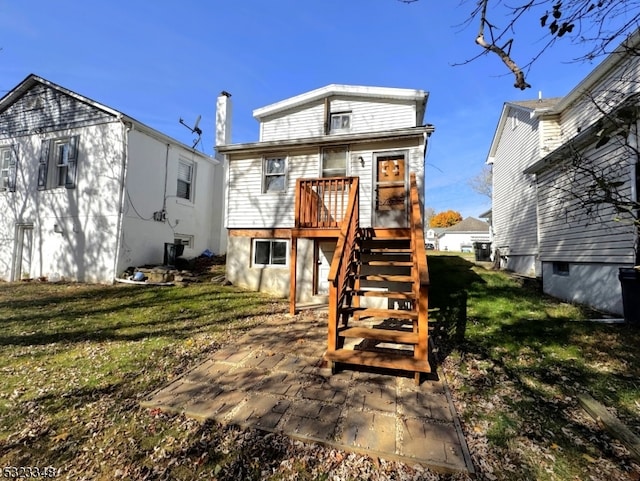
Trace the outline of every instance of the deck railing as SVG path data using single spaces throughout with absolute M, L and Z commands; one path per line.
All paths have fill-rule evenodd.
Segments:
M 410 182 L 410 205 L 409 220 L 411 233 L 412 255 L 412 265 L 413 291 L 416 301 L 416 309 L 418 313 L 418 343 L 415 347 L 414 354 L 415 359 L 427 360 L 428 329 L 428 297 L 429 277 L 425 246 L 421 203 L 420 205 L 419 195 L 415 173 L 411 173 Z
M 328 350 L 332 351 L 336 349 L 338 318 L 345 299 L 350 275 L 354 267 L 353 263 L 359 230 L 359 183 L 358 178 L 352 178 L 346 212 L 342 223 L 339 237 L 332 261 L 328 278 L 329 286 Z
M 345 217 L 350 195 L 356 178 L 350 177 L 336 177 L 332 178 L 298 179 L 296 185 L 295 228 L 340 228 Z

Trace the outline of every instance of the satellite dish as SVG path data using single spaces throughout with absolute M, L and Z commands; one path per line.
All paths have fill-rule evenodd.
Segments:
M 186 124 L 182 118 L 179 119 L 179 123 L 183 125 L 193 133 L 197 135 L 197 137 L 194 141 L 192 148 L 195 148 L 200 141 L 201 139 L 202 131 L 199 127 L 199 124 L 201 119 L 201 115 L 198 115 L 193 127 L 191 127 L 187 124 Z

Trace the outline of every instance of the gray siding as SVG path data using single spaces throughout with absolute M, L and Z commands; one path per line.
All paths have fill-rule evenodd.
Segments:
M 29 90 L 19 99 L 3 112 L 0 116 L 0 139 L 56 130 L 71 129 L 91 124 L 95 124 L 114 120 L 115 117 L 84 102 L 80 101 L 57 90 L 49 88 L 42 84 L 38 84 Z
M 623 217 L 608 205 L 602 205 L 595 211 L 588 213 L 583 205 L 572 193 L 584 191 L 591 185 L 591 179 L 586 175 L 576 174 L 575 170 L 559 165 L 538 174 L 538 189 L 541 261 L 550 261 L 628 264 L 634 262 L 634 230 L 630 220 Z M 591 148 L 585 152 L 585 157 L 600 167 L 607 164 L 612 164 L 621 158 L 622 151 L 613 143 L 599 149 Z M 627 181 L 620 192 L 626 196 L 631 196 L 631 170 L 629 166 L 619 165 L 620 179 Z
M 539 158 L 539 144 L 538 119 L 532 119 L 527 111 L 516 109 L 510 109 L 494 158 L 493 169 L 493 195 L 492 206 L 493 212 L 494 246 L 503 249 L 507 246 L 509 255 L 532 255 L 537 253 L 536 199 L 535 180 L 533 176 L 523 174 L 523 170 Z M 517 120 L 512 120 L 514 115 Z

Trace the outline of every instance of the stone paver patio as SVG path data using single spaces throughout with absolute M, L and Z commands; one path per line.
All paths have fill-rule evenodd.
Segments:
M 251 330 L 232 344 L 218 351 L 203 363 L 144 400 L 142 404 L 144 408 L 157 408 L 204 420 L 208 419 L 285 434 L 294 438 L 387 459 L 422 464 L 438 470 L 474 472 L 456 413 L 445 384 L 441 381 L 426 379 L 417 387 L 410 373 L 405 377 L 373 371 L 343 370 L 334 375 L 322 359 L 326 344 L 326 316 L 308 311 L 291 318 L 282 316 Z

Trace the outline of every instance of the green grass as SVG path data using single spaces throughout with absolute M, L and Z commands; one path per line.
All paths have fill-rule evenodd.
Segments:
M 195 421 L 138 407 L 143 398 L 181 374 L 270 315 L 286 315 L 287 303 L 254 293 L 208 283 L 179 287 L 106 286 L 74 284 L 15 283 L 0 286 L 0 466 L 52 466 L 63 469 L 62 477 L 92 479 L 288 479 L 328 479 L 315 454 L 282 468 L 281 460 L 291 460 L 291 447 L 275 436 Z M 636 433 L 640 433 L 639 329 L 580 321 L 600 314 L 544 296 L 535 284 L 474 265 L 468 257 L 430 254 L 430 319 L 437 345 L 481 479 L 518 480 L 639 479 L 629 458 L 579 407 L 575 396 L 586 392 L 606 405 Z
M 126 479 L 138 479 L 158 468 L 167 469 L 172 479 L 192 479 L 197 474 L 228 469 L 233 457 L 216 450 L 198 462 L 206 449 L 197 443 L 208 436 L 213 444 L 222 431 L 216 427 L 140 409 L 139 400 L 196 364 L 221 345 L 239 336 L 266 315 L 285 313 L 286 303 L 265 296 L 207 283 L 181 287 L 144 287 L 125 285 L 106 286 L 74 284 L 15 283 L 0 285 L 0 376 L 0 466 L 55 466 L 72 478 L 113 479 L 115 470 Z
M 534 281 L 524 282 L 503 273 L 485 269 L 460 257 L 431 255 L 429 259 L 431 321 L 439 341 L 440 357 L 445 361 L 456 396 L 464 408 L 461 413 L 468 433 L 487 443 L 487 458 L 507 460 L 518 469 L 493 472 L 497 479 L 515 480 L 590 479 L 627 479 L 632 464 L 616 443 L 609 440 L 580 408 L 576 396 L 587 393 L 614 411 L 618 417 L 636 432 L 640 432 L 640 352 L 640 329 L 622 325 L 608 325 L 586 321 L 601 314 L 545 296 Z

